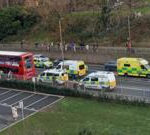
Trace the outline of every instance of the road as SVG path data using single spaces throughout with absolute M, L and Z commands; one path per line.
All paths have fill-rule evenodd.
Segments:
M 114 93 L 126 95 L 133 96 L 147 97 L 150 97 L 150 79 L 143 78 L 129 77 L 122 77 L 116 76 L 117 82 L 117 88 L 115 92 L 114 90 Z M 90 65 L 88 66 L 89 68 L 89 73 L 94 72 L 99 70 L 102 71 L 104 70 L 104 66 L 102 65 Z M 44 70 L 42 69 L 37 69 L 37 72 L 38 74 Z

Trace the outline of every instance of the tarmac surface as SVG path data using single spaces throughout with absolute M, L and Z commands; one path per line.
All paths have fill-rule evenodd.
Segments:
M 63 98 L 62 96 L 51 95 L 36 93 L 29 92 L 25 91 L 10 89 L 0 88 L 0 132 L 11 126 L 28 117 L 31 116 L 45 108 L 57 102 Z M 14 119 L 12 115 L 12 109 L 10 108 L 15 107 L 13 106 L 17 107 L 18 116 L 17 120 Z M 19 102 L 22 101 L 23 101 L 23 109 L 19 108 Z

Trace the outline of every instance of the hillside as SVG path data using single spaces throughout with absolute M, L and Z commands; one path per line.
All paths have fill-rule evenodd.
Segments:
M 85 0 L 81 1 L 77 0 L 73 1 L 64 0 L 62 5 L 62 0 L 58 1 L 58 0 L 49 1 L 49 0 L 44 1 L 39 1 L 39 7 L 34 10 L 39 14 L 40 18 L 30 29 L 6 36 L 3 40 L 3 42 L 21 41 L 23 39 L 29 42 L 48 42 L 52 41 L 56 42 L 59 41 L 59 21 L 61 17 L 61 20 L 63 39 L 66 42 L 74 41 L 76 42 L 85 41 L 83 42 L 93 43 L 97 42 L 101 45 L 116 46 L 122 46 L 126 41 L 128 37 L 128 22 L 129 24 L 128 16 L 130 16 L 131 39 L 132 39 L 134 46 L 138 46 L 149 47 L 149 43 L 150 39 L 149 40 L 150 30 L 150 0 L 123 0 L 120 2 L 116 3 L 116 0 L 113 0 L 108 3 L 104 0 L 98 0 L 100 1 L 95 0 L 91 1 L 92 0 Z

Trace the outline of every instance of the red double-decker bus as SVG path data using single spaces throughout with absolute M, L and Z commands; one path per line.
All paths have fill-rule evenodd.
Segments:
M 20 79 L 21 79 L 25 80 L 30 79 L 34 76 L 35 76 L 35 68 L 33 58 L 33 54 L 29 52 L 21 52 L 5 51 L 0 51 L 0 71 L 1 69 L 4 73 L 8 74 L 10 72 L 16 77 Z

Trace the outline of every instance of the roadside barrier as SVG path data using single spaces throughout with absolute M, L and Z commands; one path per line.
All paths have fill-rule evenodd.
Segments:
M 148 103 L 150 103 L 150 98 L 145 96 L 147 91 L 139 91 L 145 94 L 141 95 L 143 96 L 135 95 L 126 95 L 122 90 L 117 88 L 112 91 L 107 90 L 105 89 L 101 90 L 87 89 L 83 86 L 80 86 L 79 88 L 78 82 L 74 81 L 68 81 L 62 85 L 55 84 L 51 83 L 44 83 L 38 82 L 38 81 L 35 77 L 35 81 L 29 80 L 19 80 L 14 79 L 5 78 L 1 79 L 0 80 L 0 87 L 4 87 L 8 88 L 24 90 L 35 92 L 39 92 L 49 94 L 60 95 L 64 96 L 79 97 L 90 99 L 95 99 L 102 102 L 111 102 L 125 104 L 141 105 L 145 105 Z

